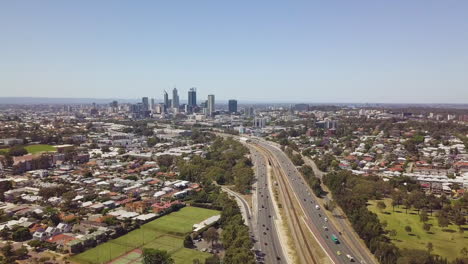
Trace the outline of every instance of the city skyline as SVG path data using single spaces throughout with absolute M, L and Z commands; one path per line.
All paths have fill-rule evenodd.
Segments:
M 380 3 L 365 1 L 358 3 L 320 3 L 298 2 L 294 5 L 271 2 L 221 4 L 214 2 L 175 4 L 166 2 L 158 4 L 143 1 L 138 7 L 129 3 L 117 5 L 109 2 L 75 4 L 47 1 L 39 3 L 8 2 L 1 5 L 0 22 L 7 26 L 0 37 L 0 90 L 2 96 L 21 96 L 117 98 L 136 98 L 148 95 L 158 95 L 157 91 L 174 87 L 200 87 L 199 97 L 217 93 L 217 98 L 259 101 L 286 101 L 374 103 L 464 103 L 468 98 L 468 77 L 465 72 L 468 53 L 467 21 L 465 11 L 468 6 L 466 2 L 448 4 L 437 1 L 423 1 Z
M 304 1 L 149 1 L 69 1 L 0 1 L 0 153 L 0 264 L 20 263 L 87 264 L 117 263 L 270 264 L 468 264 L 468 66 L 468 1 L 415 0 L 411 1 Z

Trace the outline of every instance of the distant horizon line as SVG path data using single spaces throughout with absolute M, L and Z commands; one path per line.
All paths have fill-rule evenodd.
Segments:
M 17 104 L 72 104 L 70 103 L 79 104 L 92 104 L 93 100 L 100 104 L 109 103 L 113 101 L 120 101 L 126 103 L 140 102 L 142 97 L 146 97 L 157 100 L 158 102 L 163 102 L 163 98 L 158 98 L 146 96 L 143 96 L 139 98 L 116 98 L 72 97 L 59 97 L 13 96 L 0 96 L 0 105 Z M 216 101 L 227 102 L 230 100 L 237 100 L 239 104 L 292 104 L 290 103 L 299 104 L 335 105 L 397 105 L 451 105 L 468 106 L 468 104 L 461 103 L 425 102 L 405 102 L 397 103 L 393 102 L 391 103 L 374 101 L 360 102 L 356 102 L 348 101 L 350 102 L 326 101 L 313 101 L 292 99 L 288 100 L 268 99 L 240 99 L 236 98 L 222 99 L 217 98 Z M 12 102 L 7 102 L 7 100 L 12 100 Z M 180 101 L 188 101 L 184 99 Z

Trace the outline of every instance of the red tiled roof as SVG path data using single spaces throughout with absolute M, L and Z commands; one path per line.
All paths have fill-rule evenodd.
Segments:
M 48 242 L 52 243 L 63 242 L 61 243 L 65 244 L 70 241 L 77 239 L 74 237 L 63 234 L 59 234 L 52 237 L 47 240 Z

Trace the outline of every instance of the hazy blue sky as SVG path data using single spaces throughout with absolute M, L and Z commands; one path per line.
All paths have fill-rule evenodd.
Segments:
M 212 92 L 220 99 L 234 98 L 256 100 L 327 102 L 415 102 L 468 103 L 468 1 L 435 0 L 344 1 L 205 1 L 201 0 L 175 1 L 51 1 L 1 1 L 0 6 L 0 96 L 92 97 L 101 98 L 135 98 L 143 96 L 161 98 L 162 90 L 177 86 L 181 93 L 181 99 L 187 99 L 186 91 L 193 86 L 198 88 L 200 98 Z

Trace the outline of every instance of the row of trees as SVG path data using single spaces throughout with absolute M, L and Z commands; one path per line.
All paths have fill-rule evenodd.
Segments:
M 197 193 L 193 198 L 194 202 L 198 204 L 209 205 L 213 208 L 217 208 L 222 210 L 220 222 L 220 226 L 222 230 L 220 240 L 224 247 L 225 251 L 225 256 L 222 263 L 239 264 L 246 264 L 255 263 L 255 257 L 251 250 L 253 246 L 251 239 L 250 239 L 248 227 L 244 225 L 244 222 L 239 208 L 236 202 L 225 193 L 220 191 L 220 187 L 215 185 L 208 179 L 203 182 L 204 190 Z M 211 229 L 202 234 L 207 241 L 217 241 L 218 237 L 216 231 Z M 215 264 L 220 263 L 216 256 L 206 260 L 205 264 Z M 183 244 L 187 247 L 192 247 L 191 239 L 186 238 Z
M 355 230 L 365 242 L 372 253 L 378 258 L 381 263 L 396 263 L 399 256 L 399 252 L 397 247 L 391 243 L 390 239 L 386 236 L 383 227 L 379 221 L 376 214 L 369 211 L 366 206 L 366 202 L 371 198 L 364 194 L 352 189 L 367 180 L 354 176 L 350 171 L 339 171 L 329 173 L 324 176 L 323 180 L 333 194 L 334 199 L 344 211 L 348 217 Z
M 28 249 L 24 246 L 21 247 L 15 250 L 10 242 L 4 245 L 4 246 L 0 248 L 0 252 L 3 256 L 0 256 L 0 264 L 11 264 L 18 263 L 17 260 L 21 260 L 27 257 L 28 253 Z
M 321 197 L 325 193 L 321 186 L 321 182 L 319 178 L 316 177 L 312 167 L 311 167 L 307 165 L 303 165 L 299 170 L 302 174 L 313 191 L 317 197 Z
M 225 139 L 217 137 L 210 147 L 206 155 L 206 159 L 196 156 L 187 162 L 182 160 L 179 161 L 177 166 L 180 172 L 180 178 L 195 182 L 210 181 L 214 181 L 222 185 L 226 184 L 235 186 L 236 190 L 242 193 L 246 193 L 250 191 L 254 178 L 254 174 L 251 167 L 252 165 L 250 158 L 245 157 L 249 150 L 240 143 L 231 138 Z
M 295 166 L 302 166 L 304 164 L 304 160 L 302 158 L 301 154 L 297 153 L 296 155 L 291 147 L 286 147 L 284 151 L 291 160 Z
M 381 223 L 376 214 L 367 209 L 367 200 L 379 200 L 385 197 L 392 197 L 392 208 L 404 205 L 406 209 L 415 208 L 418 212 L 424 229 L 429 232 L 430 228 L 428 222 L 428 212 L 432 214 L 432 210 L 438 210 L 439 226 L 446 226 L 451 222 L 459 224 L 464 223 L 463 210 L 467 208 L 468 200 L 468 194 L 453 204 L 443 195 L 439 198 L 432 195 L 427 196 L 421 191 L 419 186 L 405 177 L 397 177 L 385 182 L 378 177 L 361 177 L 344 170 L 329 173 L 324 176 L 323 180 L 333 194 L 334 199 L 346 214 L 355 230 L 365 242 L 373 254 L 378 258 L 381 263 L 431 263 L 438 264 L 449 263 L 446 259 L 431 255 L 429 249 L 427 253 L 419 250 L 399 250 L 391 241 L 387 235 L 394 236 L 396 232 L 392 230 L 388 232 L 384 230 L 386 223 Z M 377 208 L 381 210 L 387 209 L 385 203 L 377 202 Z M 407 226 L 405 230 L 411 233 L 411 227 Z M 456 259 L 453 263 L 464 263 Z
M 203 189 L 192 197 L 193 203 L 203 206 L 220 209 L 221 211 L 220 228 L 223 230 L 219 238 L 215 229 L 208 229 L 203 235 L 207 241 L 215 241 L 220 240 L 225 250 L 225 254 L 223 259 L 223 263 L 237 264 L 255 264 L 255 257 L 252 251 L 253 244 L 250 238 L 248 227 L 244 225 L 240 210 L 236 202 L 225 193 L 221 192 L 221 188 L 213 183 L 222 184 L 234 184 L 235 188 L 240 192 L 245 192 L 250 190 L 254 176 L 250 159 L 246 158 L 248 151 L 243 145 L 231 138 L 224 139 L 220 137 L 216 137 L 207 152 L 205 159 L 196 155 L 188 162 L 181 160 L 178 161 L 177 166 L 180 170 L 180 178 L 202 183 Z M 216 255 L 205 260 L 205 264 L 217 264 L 221 262 Z M 183 243 L 187 247 L 191 247 L 193 242 L 187 236 Z
M 319 169 L 322 171 L 326 172 L 331 170 L 338 169 L 339 162 L 336 159 L 333 155 L 329 154 L 324 154 L 326 155 L 322 155 L 319 157 L 315 157 L 314 161 Z
M 426 195 L 414 181 L 406 177 L 392 178 L 390 184 L 393 189 L 390 196 L 392 199 L 392 210 L 401 205 L 405 206 L 405 211 L 407 214 L 409 209 L 415 209 L 420 216 L 421 220 L 425 223 L 428 219 L 427 214 L 433 215 L 433 211 L 437 211 L 437 215 L 438 225 L 441 227 L 446 227 L 451 224 L 459 226 L 460 233 L 464 231 L 462 227 L 466 222 L 465 216 L 468 212 L 468 193 L 465 193 L 460 199 L 453 201 L 447 198 L 444 194 L 438 197 L 433 194 Z M 401 184 L 403 180 L 405 184 Z

